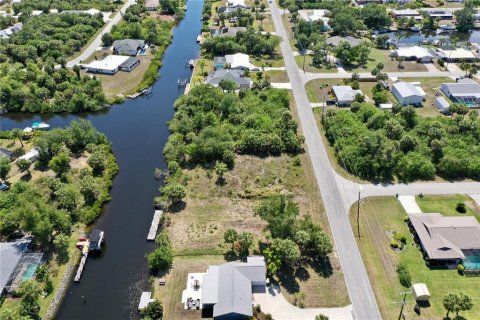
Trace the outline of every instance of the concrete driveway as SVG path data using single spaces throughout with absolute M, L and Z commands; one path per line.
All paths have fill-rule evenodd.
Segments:
M 416 202 L 415 197 L 414 195 L 410 195 L 406 196 L 398 196 L 398 199 L 403 207 L 407 213 L 422 213 L 422 211 Z
M 317 315 L 322 314 L 327 316 L 332 320 L 337 319 L 342 320 L 353 319 L 352 311 L 352 307 L 351 305 L 341 308 L 299 308 L 289 303 L 282 294 L 278 286 L 271 285 L 267 287 L 265 293 L 254 293 L 253 296 L 255 305 L 259 304 L 263 313 L 268 313 L 272 315 L 273 319 L 278 320 L 314 320 Z

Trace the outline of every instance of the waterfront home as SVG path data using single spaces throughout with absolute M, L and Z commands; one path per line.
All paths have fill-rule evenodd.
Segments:
M 235 37 L 238 32 L 246 32 L 248 28 L 244 27 L 220 27 L 218 28 L 213 28 L 211 29 L 211 33 L 213 37 L 225 37 L 223 36 Z
M 189 274 L 187 281 L 187 288 L 183 291 L 182 300 L 187 309 L 192 309 L 192 307 L 212 310 L 214 319 L 245 319 L 253 316 L 253 292 L 265 292 L 266 280 L 266 266 L 263 256 L 251 256 L 247 258 L 247 262 L 229 262 L 221 265 L 209 266 L 206 273 L 200 274 Z
M 145 6 L 148 12 L 149 11 L 157 11 L 157 10 L 159 6 L 159 0 L 146 0 L 145 2 Z
M 18 158 L 18 160 L 28 160 L 32 162 L 34 162 L 38 159 L 39 155 L 39 153 L 37 149 L 36 148 L 32 148 L 31 150 Z
M 207 84 L 209 84 L 217 88 L 221 80 L 229 80 L 235 82 L 235 83 L 239 89 L 246 88 L 250 88 L 252 83 L 250 78 L 244 76 L 244 71 L 240 70 L 221 69 L 215 71 L 208 76 L 205 82 Z
M 418 46 L 413 46 L 411 47 L 402 47 L 398 49 L 392 51 L 391 54 L 394 57 L 404 57 L 406 61 L 407 60 L 414 60 L 418 62 L 425 63 L 427 63 L 432 62 L 433 56 L 428 50 L 422 47 Z
M 0 30 L 0 39 L 8 39 L 14 33 L 21 31 L 23 27 L 23 23 L 19 22 L 20 23 L 16 23 L 12 26 L 2 30 Z
M 0 157 L 6 157 L 10 159 L 14 158 L 13 157 L 13 152 L 5 148 L 1 147 L 0 148 Z
M 341 42 L 347 42 L 349 43 L 351 47 L 355 47 L 359 45 L 361 43 L 361 39 L 357 39 L 357 38 L 351 36 L 343 37 L 338 36 L 335 36 L 328 38 L 326 41 L 327 44 L 334 47 L 338 47 Z
M 440 88 L 443 93 L 454 102 L 467 104 L 469 106 L 480 106 L 480 84 L 471 79 L 463 79 L 457 83 L 445 83 L 441 84 Z
M 451 262 L 457 264 L 458 259 L 465 259 L 473 254 L 478 257 L 480 250 L 480 225 L 474 216 L 444 216 L 439 213 L 418 214 L 414 213 L 409 213 L 409 226 L 420 246 L 422 251 L 427 258 L 439 262 Z
M 479 60 L 479 55 L 472 51 L 473 50 L 469 50 L 462 48 L 438 48 L 435 52 L 438 58 L 448 62 L 452 62 L 467 61 L 471 62 L 474 61 Z
M 452 20 L 454 16 L 452 11 L 447 9 L 431 8 L 426 8 L 421 10 L 421 11 L 426 12 L 428 16 L 435 19 L 446 20 Z
M 0 260 L 1 264 L 0 271 L 0 296 L 4 296 L 5 294 L 15 292 L 18 288 L 22 281 L 26 281 L 34 278 L 37 267 L 42 263 L 43 253 L 29 251 L 29 246 L 31 242 L 31 238 L 25 238 L 12 242 L 0 242 Z
M 245 1 L 246 0 L 228 0 L 228 7 L 238 9 L 236 8 L 244 9 L 246 8 Z
M 401 10 L 392 10 L 390 13 L 390 15 L 394 18 L 398 18 L 403 17 L 408 19 L 413 18 L 417 20 L 419 20 L 423 19 L 421 14 L 418 11 L 410 9 L 403 9 Z
M 88 72 L 95 73 L 99 73 L 112 75 L 115 74 L 125 66 L 128 69 L 125 71 L 131 71 L 134 66 L 138 65 L 140 59 L 133 57 L 124 56 L 116 55 L 111 55 L 106 57 L 102 60 L 95 60 L 85 66 Z M 130 58 L 138 60 L 139 61 L 132 61 Z
M 214 57 L 214 68 L 217 69 L 221 69 L 225 68 L 226 65 L 228 65 L 230 69 L 239 70 L 250 70 L 252 66 L 249 59 L 249 55 L 241 53 L 238 53 L 230 55 L 226 55 L 223 57 Z
M 125 39 L 121 40 L 116 40 L 113 44 L 113 51 L 117 54 L 122 55 L 126 55 L 135 56 L 139 50 L 144 50 L 145 48 L 145 42 L 144 40 L 134 39 Z
M 426 94 L 422 88 L 420 87 L 420 83 L 410 82 L 404 82 L 400 81 L 402 82 L 397 82 L 392 85 L 392 93 L 397 99 L 401 105 L 412 105 L 417 106 L 421 105 L 426 96 Z
M 363 95 L 363 92 L 360 90 L 355 90 L 350 86 L 332 86 L 332 90 L 334 95 L 335 95 L 337 105 L 340 106 L 350 106 L 355 100 L 356 95 L 361 94 L 359 95 Z

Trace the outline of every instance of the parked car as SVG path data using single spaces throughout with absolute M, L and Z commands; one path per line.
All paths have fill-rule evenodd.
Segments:
M 9 189 L 9 186 L 4 183 L 0 183 L 0 191 L 4 191 Z

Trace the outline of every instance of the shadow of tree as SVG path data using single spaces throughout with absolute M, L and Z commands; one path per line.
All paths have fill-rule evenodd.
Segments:
M 310 277 L 310 275 L 308 271 L 305 267 L 301 266 L 300 267 L 299 266 L 295 272 L 295 277 L 301 281 L 303 282 L 308 281 L 308 280 Z
M 233 250 L 228 250 L 230 251 L 225 252 L 224 257 L 225 261 L 235 261 L 239 258 L 238 257 L 237 253 Z
M 333 275 L 333 269 L 329 258 L 328 256 L 322 259 L 315 259 L 310 262 L 310 266 L 314 269 L 315 272 L 324 278 L 327 278 Z
M 183 211 L 186 207 L 187 205 L 185 201 L 182 201 L 175 204 L 171 204 L 173 205 L 169 206 L 169 212 L 173 213 L 177 213 Z
M 282 284 L 282 285 L 287 291 L 288 292 L 292 294 L 299 291 L 300 287 L 298 282 L 296 279 L 295 274 L 295 270 L 294 268 L 289 266 L 284 266 L 286 267 L 282 267 L 278 273 L 278 279 Z

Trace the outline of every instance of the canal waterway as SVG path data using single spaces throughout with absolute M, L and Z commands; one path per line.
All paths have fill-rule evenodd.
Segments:
M 153 206 L 153 198 L 157 195 L 160 182 L 154 179 L 154 168 L 165 168 L 162 151 L 169 135 L 167 123 L 174 115 L 173 103 L 183 92 L 183 88 L 178 88 L 177 79 L 190 79 L 191 70 L 185 67 L 186 62 L 199 56 L 199 46 L 196 42 L 196 38 L 202 26 L 201 17 L 203 0 L 188 0 L 188 9 L 184 18 L 173 30 L 173 41 L 164 54 L 159 78 L 152 87 L 152 96 L 138 98 L 110 108 L 99 113 L 78 115 L 41 115 L 7 114 L 0 119 L 0 130 L 29 127 L 33 121 L 46 121 L 53 127 L 65 127 L 73 120 L 80 117 L 90 120 L 98 130 L 106 134 L 111 142 L 120 170 L 114 181 L 111 193 L 112 200 L 105 206 L 104 211 L 94 226 L 105 231 L 106 241 L 105 249 L 101 257 L 89 257 L 85 270 L 79 284 L 71 284 L 57 314 L 56 319 L 132 319 L 139 318 L 137 308 L 141 292 L 151 289 L 148 281 L 149 273 L 145 258 L 145 254 L 153 249 L 153 244 L 148 244 L 146 238 L 154 211 Z M 82 303 L 82 297 L 86 298 L 86 303 Z

